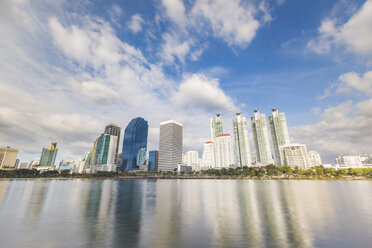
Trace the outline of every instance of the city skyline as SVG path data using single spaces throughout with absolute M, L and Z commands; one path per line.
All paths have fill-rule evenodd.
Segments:
M 157 1 L 144 5 L 139 2 L 87 1 L 15 1 L 4 0 L 2 4 L 0 54 L 0 87 L 2 94 L 0 101 L 0 147 L 19 147 L 20 161 L 29 161 L 40 155 L 40 149 L 54 141 L 58 142 L 59 151 L 56 160 L 66 159 L 71 160 L 86 153 L 104 125 L 112 121 L 124 128 L 134 116 L 141 116 L 150 122 L 148 150 L 158 148 L 159 123 L 172 118 L 184 124 L 184 151 L 196 150 L 201 154 L 204 144 L 208 139 L 209 127 L 208 120 L 215 113 L 220 113 L 225 124 L 224 132 L 232 135 L 231 120 L 237 111 L 248 117 L 256 107 L 269 117 L 271 107 L 275 107 L 286 113 L 291 142 L 307 144 L 309 150 L 316 150 L 327 164 L 340 154 L 370 154 L 371 99 L 372 19 L 372 0 L 298 2 L 294 1 L 201 1 Z

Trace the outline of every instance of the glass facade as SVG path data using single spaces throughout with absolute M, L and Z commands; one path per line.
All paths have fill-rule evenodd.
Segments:
M 133 170 L 138 169 L 137 157 L 141 151 L 141 148 L 147 149 L 148 124 L 149 123 L 140 117 L 132 119 L 125 129 L 123 142 L 122 155 L 120 165 L 120 171 L 129 171 Z
M 108 154 L 109 150 L 110 140 L 111 136 L 107 134 L 102 134 L 98 139 L 98 140 L 95 153 L 94 161 L 94 165 L 105 164 L 107 163 Z
M 157 171 L 158 169 L 158 151 L 154 150 L 149 152 L 148 170 L 149 171 Z
M 58 149 L 56 148 L 57 144 L 58 143 L 52 143 L 52 144 L 49 149 L 43 148 L 41 156 L 39 165 L 42 166 L 54 166 L 57 154 Z

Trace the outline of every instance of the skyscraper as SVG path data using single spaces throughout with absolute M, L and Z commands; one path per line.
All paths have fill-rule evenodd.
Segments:
M 123 142 L 122 155 L 120 165 L 120 171 L 129 171 L 134 170 L 139 168 L 137 160 L 138 154 L 141 150 L 141 147 L 143 153 L 143 149 L 147 150 L 148 125 L 148 121 L 145 121 L 142 117 L 137 117 L 139 118 L 132 119 L 125 129 Z
M 237 161 L 237 166 L 243 167 L 244 166 L 251 166 L 252 161 L 251 158 L 248 129 L 247 119 L 246 118 L 241 116 L 241 113 L 237 113 L 236 117 L 233 121 L 234 137 L 235 145 L 235 149 Z
M 235 165 L 233 149 L 232 138 L 229 134 L 221 134 L 215 138 L 214 149 L 215 147 L 216 156 L 215 160 L 216 164 L 216 167 L 228 167 L 234 165 Z
M 220 120 L 220 114 L 215 114 L 214 118 L 211 118 L 210 120 L 211 138 L 214 143 L 215 136 L 216 138 L 219 135 L 223 134 L 223 127 L 222 120 Z
M 115 157 L 117 142 L 117 136 L 103 133 L 98 139 L 96 146 L 96 149 L 94 153 L 94 161 L 93 165 L 92 172 L 101 171 L 116 171 Z
M 58 143 L 52 143 L 48 150 L 47 148 L 43 148 L 41 155 L 41 156 L 39 164 L 41 166 L 53 166 L 55 165 L 56 155 L 57 157 L 58 148 L 56 148 L 57 144 Z
M 121 130 L 120 126 L 119 126 L 115 124 L 111 123 L 107 125 L 106 125 L 104 134 L 108 134 L 113 135 L 117 137 L 117 143 L 115 155 L 115 163 L 117 163 L 117 157 L 119 146 L 120 138 L 120 134 Z
M 214 145 L 212 141 L 207 141 L 204 145 L 204 146 L 202 157 L 201 166 L 203 168 L 211 168 L 215 167 L 215 154 Z
M 183 130 L 183 125 L 173 120 L 171 120 L 160 123 L 159 149 L 159 162 L 158 169 L 162 171 L 172 171 L 177 168 L 178 168 L 178 164 L 182 164 L 182 152 Z
M 13 148 L 7 147 L 5 148 L 0 148 L 0 169 L 7 168 L 14 168 L 15 162 L 17 158 L 17 155 L 19 150 L 17 148 Z
M 159 152 L 155 150 L 153 150 L 149 152 L 148 169 L 148 171 L 158 171 L 158 164 Z
M 285 114 L 283 113 L 279 113 L 277 108 L 273 108 L 272 111 L 272 115 L 268 117 L 269 122 L 270 130 L 274 152 L 275 164 L 278 166 L 282 165 L 281 162 L 280 156 L 279 147 L 285 145 L 290 144 L 289 136 L 288 131 Z
M 259 110 L 254 110 L 254 116 L 251 117 L 252 130 L 253 136 L 254 146 L 255 144 L 256 161 L 264 165 L 272 164 L 274 161 L 273 162 L 270 146 L 267 127 L 265 114 L 260 114 Z

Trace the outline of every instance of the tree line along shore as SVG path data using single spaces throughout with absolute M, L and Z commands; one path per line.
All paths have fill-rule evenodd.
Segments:
M 89 178 L 94 178 L 101 179 L 105 178 L 120 179 L 192 179 L 372 179 L 372 168 L 351 168 L 345 169 L 326 168 L 322 166 L 319 166 L 304 170 L 298 167 L 293 168 L 289 166 L 283 166 L 267 165 L 269 166 L 259 168 L 249 167 L 226 168 L 216 169 L 209 169 L 200 171 L 176 172 L 178 171 L 158 172 L 141 171 L 131 172 L 99 172 L 91 174 L 83 173 L 73 173 L 69 170 L 65 170 L 59 171 L 55 170 L 43 171 L 39 171 L 35 169 L 0 170 L 0 178 Z

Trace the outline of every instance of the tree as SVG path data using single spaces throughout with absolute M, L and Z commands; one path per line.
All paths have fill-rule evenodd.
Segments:
M 256 173 L 257 176 L 259 177 L 263 177 L 265 174 L 265 170 L 263 168 L 259 168 Z

